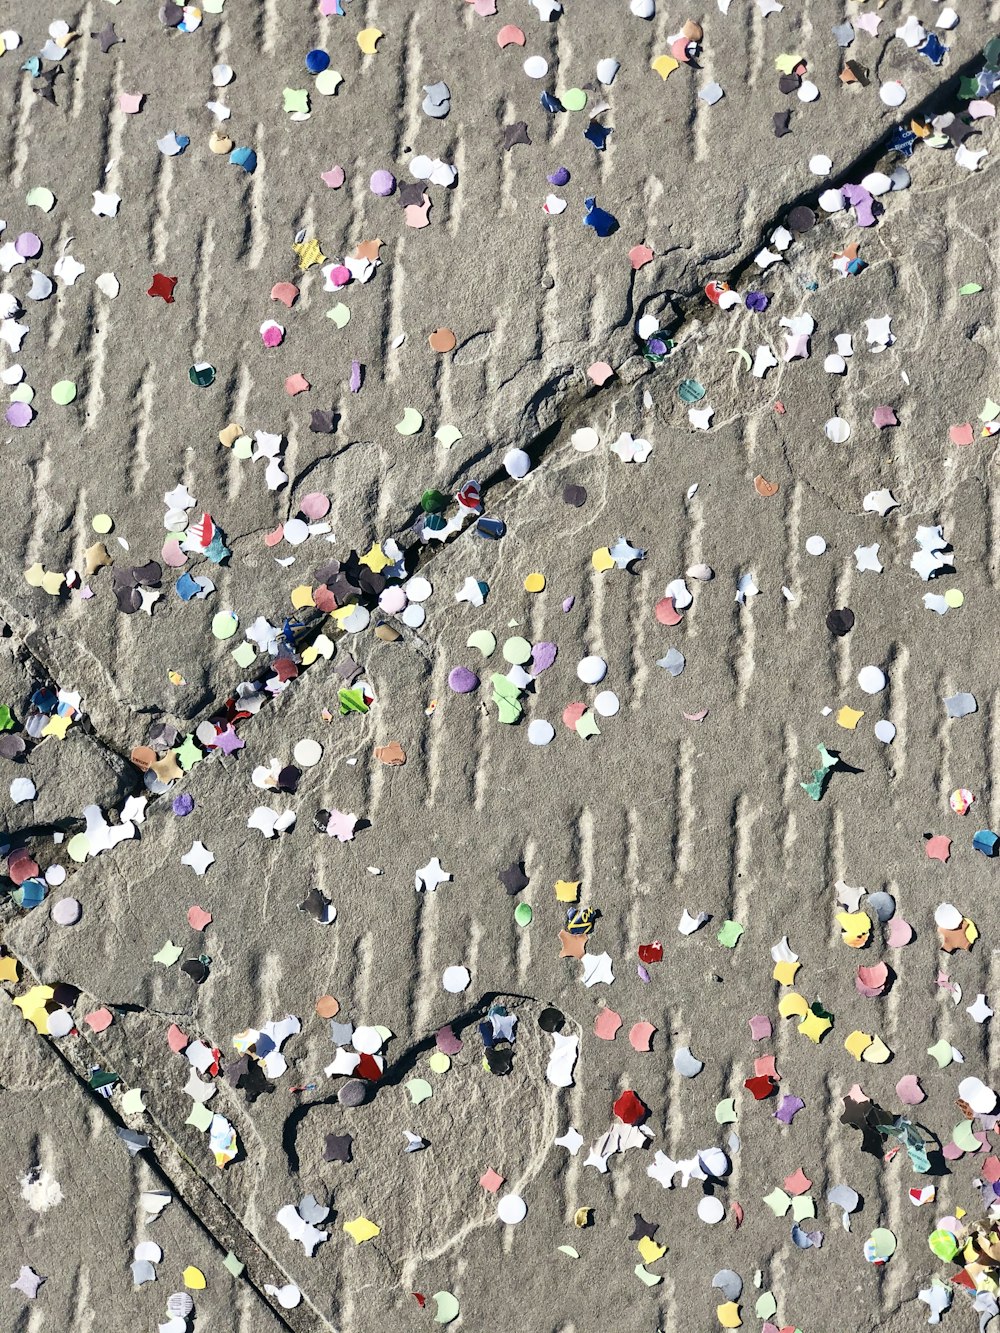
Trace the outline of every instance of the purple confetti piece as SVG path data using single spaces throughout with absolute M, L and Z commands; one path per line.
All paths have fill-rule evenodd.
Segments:
M 353 360 L 352 365 L 349 386 L 351 392 L 356 393 L 360 391 L 362 379 L 361 372 L 361 363 L 357 360 Z

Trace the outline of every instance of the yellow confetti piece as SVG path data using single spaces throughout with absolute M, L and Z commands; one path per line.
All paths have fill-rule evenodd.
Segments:
M 204 1290 L 207 1284 L 205 1276 L 202 1271 L 195 1266 L 191 1265 L 186 1268 L 181 1276 L 185 1286 L 192 1290 Z
M 540 593 L 545 587 L 545 576 L 541 573 L 536 572 L 528 575 L 524 581 L 524 588 L 529 593 Z
M 798 1031 L 816 1044 L 820 1042 L 825 1033 L 832 1028 L 832 1021 L 827 1017 L 810 1011 L 798 1026 Z
M 66 579 L 63 574 L 55 571 L 46 571 L 41 582 L 42 589 L 48 594 L 52 596 L 58 596 Z
M 590 1223 L 592 1210 L 590 1207 L 581 1207 L 575 1210 L 574 1219 L 574 1225 L 582 1229 L 587 1227 Z
M 591 562 L 594 569 L 599 572 L 604 572 L 614 567 L 615 562 L 610 553 L 609 548 L 605 547 L 594 551 L 591 558 Z
M 944 594 L 944 599 L 949 608 L 956 609 L 960 607 L 964 604 L 964 594 L 959 588 L 949 588 Z
M 655 1286 L 662 1282 L 662 1278 L 660 1274 L 651 1273 L 640 1263 L 635 1266 L 634 1271 L 636 1277 L 648 1287 Z
M 859 1030 L 855 1030 L 845 1040 L 844 1044 L 845 1048 L 856 1060 L 860 1061 L 864 1053 L 873 1042 L 872 1036 Z
M 788 74 L 792 73 L 796 66 L 802 62 L 802 58 L 800 54 L 784 53 L 778 56 L 775 60 L 775 66 L 779 73 L 783 73 Z
M 667 54 L 663 54 L 651 60 L 651 68 L 660 75 L 661 79 L 666 80 L 670 74 L 679 67 L 679 62 L 674 58 Z
M 25 571 L 25 578 L 30 587 L 41 587 L 45 572 L 41 564 L 37 562 Z
M 376 1224 L 362 1215 L 343 1225 L 343 1230 L 353 1238 L 358 1245 L 379 1235 L 382 1229 Z
M 373 542 L 368 552 L 359 557 L 359 563 L 364 564 L 376 574 L 380 573 L 394 562 L 385 555 L 379 543 Z
M 788 986 L 793 984 L 797 972 L 801 965 L 799 961 L 783 960 L 776 962 L 772 975 L 773 979 L 783 986 Z
M 666 1246 L 659 1245 L 651 1237 L 645 1236 L 638 1241 L 638 1250 L 645 1264 L 649 1264 L 654 1262 L 663 1257 L 666 1252 Z
M 837 724 L 843 728 L 849 730 L 855 730 L 858 724 L 864 715 L 863 710 L 856 710 L 845 705 L 841 707 L 837 714 L 836 719 Z
M 0 982 L 4 982 L 8 981 L 14 983 L 18 982 L 17 960 L 10 956 L 2 956 L 0 959 Z
M 414 407 L 406 407 L 401 421 L 396 424 L 395 428 L 398 433 L 405 436 L 414 435 L 422 429 L 423 423 L 423 416 Z
M 312 589 L 310 585 L 300 585 L 292 590 L 291 597 L 292 606 L 296 609 L 315 606 Z
M 49 719 L 48 723 L 42 731 L 40 735 L 53 735 L 60 739 L 64 739 L 73 719 L 69 716 L 61 716 L 57 714 L 53 714 Z
M 578 900 L 580 881 L 565 881 L 561 880 L 556 882 L 555 887 L 556 901 L 574 903 Z
M 737 1328 L 742 1326 L 742 1321 L 740 1317 L 739 1306 L 734 1302 L 730 1301 L 718 1306 L 716 1312 L 720 1325 L 724 1328 Z
M 357 38 L 358 45 L 364 54 L 375 54 L 377 43 L 384 35 L 381 31 L 376 28 L 366 28 L 358 33 Z
M 292 248 L 299 257 L 299 267 L 301 271 L 305 271 L 312 267 L 323 263 L 327 258 L 323 253 L 318 242 L 314 237 L 302 242 L 293 244 Z
M 795 1016 L 804 1017 L 809 1011 L 808 1005 L 803 996 L 796 992 L 791 992 L 781 998 L 778 1007 L 780 1017 L 787 1018 Z
M 19 1008 L 25 1020 L 32 1023 L 40 1034 L 48 1035 L 48 1015 L 45 1004 L 54 997 L 53 987 L 43 985 L 37 985 L 30 988 L 24 995 L 17 997 L 12 1001 L 15 1007 Z
M 871 929 L 871 921 L 867 914 L 862 912 L 840 912 L 836 914 L 836 919 L 842 930 L 842 941 L 850 947 L 860 948 L 867 942 Z
M 891 1052 L 879 1036 L 875 1035 L 861 1057 L 865 1062 L 881 1064 L 887 1062 L 891 1056 Z

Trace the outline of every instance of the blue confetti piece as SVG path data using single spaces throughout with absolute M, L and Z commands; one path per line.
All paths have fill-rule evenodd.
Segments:
M 565 112 L 565 108 L 557 97 L 546 91 L 543 91 L 540 96 L 540 101 L 543 109 L 550 113 L 558 113 Z
M 939 66 L 947 53 L 948 49 L 934 33 L 930 33 L 922 45 L 918 48 L 918 53 L 927 57 L 935 66 Z
M 612 127 L 607 127 L 600 125 L 597 121 L 592 121 L 584 134 L 585 139 L 589 142 L 593 144 L 596 149 L 601 152 L 605 151 L 606 141 L 612 131 Z
M 615 217 L 597 206 L 595 197 L 585 198 L 585 207 L 586 211 L 583 221 L 584 225 L 593 228 L 599 237 L 608 237 L 618 230 L 619 225 Z
M 234 165 L 240 166 L 249 174 L 253 173 L 257 164 L 257 157 L 254 151 L 248 147 L 237 147 L 229 154 L 229 162 Z
M 175 585 L 175 589 L 178 595 L 186 602 L 190 601 L 200 593 L 201 587 L 189 572 L 185 571 L 178 579 Z

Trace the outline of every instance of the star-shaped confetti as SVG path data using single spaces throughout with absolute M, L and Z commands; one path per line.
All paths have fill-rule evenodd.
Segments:
M 199 877 L 204 875 L 209 867 L 215 860 L 214 854 L 206 848 L 200 840 L 195 840 L 187 853 L 181 857 L 181 863 L 190 867 Z
M 452 879 L 452 874 L 443 869 L 439 858 L 435 856 L 424 866 L 415 871 L 415 887 L 418 891 L 422 890 L 432 892 L 436 890 L 439 885 Z
M 20 1291 L 29 1299 L 34 1300 L 37 1296 L 40 1287 L 46 1282 L 47 1278 L 38 1274 L 28 1265 L 22 1265 L 17 1279 L 10 1285 L 11 1289 Z
M 100 32 L 91 32 L 91 38 L 99 42 L 102 53 L 107 54 L 114 45 L 121 43 L 125 40 L 118 36 L 113 23 L 109 22 L 105 26 Z
M 326 261 L 327 257 L 322 251 L 318 242 L 315 237 L 298 243 L 294 243 L 292 247 L 299 258 L 299 267 L 303 272 L 314 266 L 320 265 Z

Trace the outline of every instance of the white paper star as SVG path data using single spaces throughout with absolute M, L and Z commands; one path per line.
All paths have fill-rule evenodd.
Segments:
M 882 573 L 883 567 L 878 557 L 880 543 L 876 543 L 871 546 L 860 546 L 855 549 L 854 553 L 856 561 L 856 567 L 858 571 L 869 571 Z
M 993 1016 L 993 1011 L 988 1004 L 984 993 L 979 993 L 974 1004 L 968 1006 L 966 1011 L 974 1021 L 981 1024 Z
M 555 1139 L 554 1144 L 565 1147 L 571 1156 L 575 1156 L 584 1142 L 583 1137 L 572 1124 L 564 1135 Z
M 864 497 L 863 505 L 864 511 L 877 513 L 883 516 L 898 505 L 890 490 L 884 488 L 877 491 L 871 491 Z
M 104 192 L 96 189 L 93 193 L 94 203 L 90 212 L 97 216 L 116 217 L 122 197 L 113 192 Z
M 465 579 L 461 587 L 455 594 L 456 602 L 467 602 L 476 607 L 484 605 L 485 596 L 478 580 L 470 576 Z
M 452 873 L 444 870 L 439 859 L 435 856 L 423 867 L 417 869 L 415 873 L 415 887 L 418 891 L 422 890 L 430 892 L 434 892 L 440 884 L 452 880 Z
M 596 984 L 612 984 L 614 980 L 611 957 L 607 952 L 597 955 L 585 954 L 582 960 L 583 968 L 582 980 L 585 986 L 590 987 Z
M 85 266 L 78 261 L 70 254 L 64 254 L 55 264 L 53 270 L 55 276 L 67 286 L 72 286 L 85 271 Z
M 214 854 L 205 847 L 200 840 L 195 840 L 190 849 L 181 859 L 181 863 L 190 867 L 199 877 L 204 875 L 209 867 L 215 860 Z

